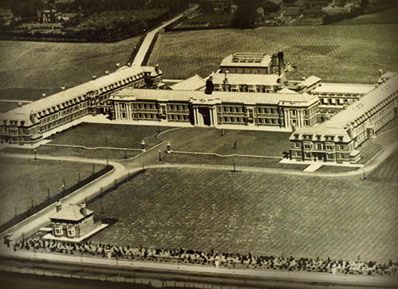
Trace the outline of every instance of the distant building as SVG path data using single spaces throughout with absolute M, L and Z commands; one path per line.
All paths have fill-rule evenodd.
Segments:
M 11 10 L 12 9 L 8 9 L 0 8 L 0 25 L 6 26 L 10 25 L 13 18 L 13 14 Z
M 284 16 L 287 17 L 297 17 L 301 15 L 302 13 L 302 9 L 299 7 L 287 7 L 285 10 Z
M 90 233 L 95 229 L 94 216 L 94 212 L 86 208 L 86 204 L 78 205 L 71 204 L 63 208 L 62 208 L 60 203 L 57 203 L 56 208 L 57 212 L 50 218 L 52 226 L 52 235 L 57 238 L 78 239 Z
M 387 73 L 381 77 L 379 82 L 376 88 L 367 93 L 358 100 L 339 112 L 330 119 L 316 126 L 309 128 L 298 128 L 290 137 L 291 144 L 290 155 L 293 160 L 302 161 L 313 161 L 336 162 L 341 163 L 346 162 L 357 163 L 360 159 L 360 153 L 356 148 L 369 138 L 373 138 L 376 132 L 393 119 L 398 116 L 398 73 Z
M 330 1 L 331 0 L 308 0 L 304 8 L 303 13 L 304 17 L 311 18 L 317 18 L 321 16 L 322 16 L 322 8 L 327 6 Z
M 204 13 L 231 13 L 233 8 L 234 1 L 232 0 L 200 0 L 199 3 L 200 3 L 200 7 Z
M 283 0 L 265 0 L 261 5 L 262 8 L 264 9 L 265 13 L 270 12 L 276 12 L 280 10 L 282 6 L 283 2 Z

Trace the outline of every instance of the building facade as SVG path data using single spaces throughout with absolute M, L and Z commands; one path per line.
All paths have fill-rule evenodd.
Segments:
M 237 52 L 226 57 L 221 61 L 219 73 L 232 73 L 245 74 L 276 74 L 280 75 L 284 74 L 285 70 L 284 56 L 283 52 L 280 52 L 271 56 L 265 53 L 259 53 Z
M 368 93 L 375 88 L 374 85 L 356 84 L 327 83 L 326 83 L 323 83 L 308 91 L 310 94 L 318 96 L 320 102 L 319 107 L 319 118 L 318 122 L 322 122 L 327 120 L 342 110 L 346 107 L 359 100 L 363 96 Z
M 123 89 L 109 99 L 113 106 L 112 118 L 119 121 L 129 121 L 133 122 L 154 121 L 161 123 L 180 123 L 190 126 L 203 126 L 218 127 L 222 125 L 240 125 L 248 127 L 264 127 L 287 128 L 304 127 L 311 126 L 316 124 L 318 108 L 318 97 L 307 94 L 245 93 L 238 92 L 232 93 L 214 91 L 210 96 L 202 91 L 180 91 L 137 89 Z
M 366 140 L 375 136 L 376 132 L 393 119 L 398 116 L 398 75 L 394 74 L 388 73 L 373 89 L 357 101 L 348 106 L 332 117 L 331 119 L 311 128 L 298 128 L 290 137 L 291 144 L 290 155 L 291 158 L 298 161 L 352 162 L 355 163 L 360 160 L 360 152 L 356 149 Z
M 95 229 L 94 216 L 94 212 L 86 208 L 86 204 L 77 205 L 71 204 L 62 209 L 60 203 L 56 203 L 56 208 L 57 212 L 50 218 L 52 226 L 52 235 L 57 238 L 61 238 L 78 239 L 93 231 Z
M 0 113 L 0 143 L 27 144 L 35 143 L 40 140 L 45 132 L 78 119 L 89 114 L 94 115 L 98 113 L 106 114 L 109 110 L 109 105 L 107 101 L 110 95 L 123 88 L 128 87 L 133 87 L 137 88 L 151 86 L 156 86 L 161 80 L 162 72 L 156 67 L 124 66 L 115 72 L 99 78 L 93 77 L 92 81 L 67 89 L 55 94 L 17 108 L 5 113 Z

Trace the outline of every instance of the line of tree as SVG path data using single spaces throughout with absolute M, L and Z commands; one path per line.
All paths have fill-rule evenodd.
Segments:
M 235 3 L 237 4 L 238 8 L 232 20 L 231 25 L 235 28 L 245 29 L 249 28 L 253 28 L 255 27 L 256 15 L 256 10 L 259 5 L 259 1 L 257 0 L 236 0 Z

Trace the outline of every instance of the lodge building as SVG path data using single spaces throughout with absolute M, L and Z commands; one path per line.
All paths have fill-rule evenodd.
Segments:
M 291 144 L 290 155 L 292 159 L 299 161 L 351 162 L 356 164 L 360 159 L 360 153 L 357 149 L 364 141 L 375 136 L 376 132 L 393 119 L 398 116 L 398 73 L 387 73 L 381 77 L 377 86 L 361 98 L 336 114 L 328 120 L 314 127 L 299 128 L 290 135 Z
M 88 209 L 85 204 L 78 205 L 70 204 L 63 209 L 60 203 L 56 203 L 56 213 L 50 218 L 52 227 L 52 235 L 57 238 L 78 239 L 88 234 L 94 230 L 96 226 L 94 220 L 94 212 Z
M 122 67 L 115 72 L 98 78 L 94 76 L 92 81 L 79 85 L 17 108 L 0 114 L 0 142 L 4 143 L 27 144 L 34 143 L 40 140 L 45 132 L 90 114 L 95 115 L 99 113 L 107 114 L 109 110 L 109 106 L 107 101 L 110 95 L 125 87 L 132 87 L 136 88 L 147 87 L 155 87 L 160 83 L 162 74 L 158 67 L 142 67 L 133 65 Z

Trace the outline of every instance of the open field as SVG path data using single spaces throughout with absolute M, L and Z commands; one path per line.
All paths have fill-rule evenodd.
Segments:
M 208 251 L 212 249 L 225 252 L 250 252 L 256 254 L 286 255 L 357 260 L 358 256 L 363 260 L 398 260 L 398 249 L 396 245 L 398 234 L 398 217 L 396 209 L 398 205 L 397 183 L 386 184 L 358 178 L 342 179 L 264 174 L 191 169 L 155 169 L 147 171 L 100 199 L 88 206 L 96 212 L 101 212 L 101 205 L 104 209 L 103 216 L 118 219 L 117 223 L 93 237 L 92 241 L 99 242 L 162 248 L 190 248 Z
M 161 134 L 159 138 L 170 142 L 172 150 L 178 151 L 201 152 L 215 153 L 223 155 L 238 154 L 246 155 L 269 156 L 273 156 L 282 157 L 284 151 L 288 151 L 290 147 L 289 139 L 290 133 L 280 132 L 251 131 L 245 130 L 232 130 L 205 128 L 182 128 Z
M 2 65 L 0 69 L 0 81 L 2 84 L 0 91 L 0 98 L 5 99 L 17 99 L 34 100 L 40 98 L 42 93 L 50 94 L 60 90 L 61 86 L 71 87 L 85 82 L 91 79 L 93 74 L 98 76 L 103 75 L 105 70 L 114 71 L 118 62 L 122 64 L 127 62 L 131 53 L 140 38 L 136 37 L 115 43 L 59 43 L 4 41 L 0 41 L 0 61 Z
M 15 216 L 15 209 L 18 215 L 32 207 L 32 201 L 35 206 L 45 201 L 48 196 L 48 188 L 50 191 L 51 196 L 62 191 L 63 180 L 66 189 L 79 181 L 79 172 L 81 180 L 85 179 L 93 173 L 93 165 L 71 162 L 50 161 L 44 160 L 22 159 L 0 157 L 0 182 L 1 186 L 0 193 L 0 224 L 7 222 Z M 94 168 L 96 172 L 105 167 L 97 164 Z
M 314 75 L 321 77 L 324 81 L 335 82 L 354 82 L 367 83 L 370 75 L 372 83 L 377 80 L 379 68 L 385 71 L 396 70 L 398 42 L 396 35 L 398 25 L 326 25 L 324 26 L 304 26 L 264 27 L 248 30 L 235 30 L 231 29 L 177 32 L 161 34 L 155 46 L 149 61 L 150 66 L 159 63 L 164 73 L 164 78 L 187 78 L 197 73 L 202 76 L 206 76 L 217 69 L 222 59 L 229 54 L 239 51 L 248 51 L 274 53 L 281 50 L 285 52 L 285 60 L 297 66 L 297 70 L 287 75 L 292 78 Z
M 398 24 L 398 8 L 394 8 L 396 9 L 389 9 L 369 14 L 362 15 L 354 18 L 340 21 L 336 23 L 333 23 L 333 25 L 356 25 L 377 24 Z
M 384 161 L 376 171 L 371 173 L 369 177 L 372 181 L 387 182 L 397 183 L 398 181 L 398 150 L 396 150 L 389 158 Z
M 49 138 L 52 140 L 50 144 L 60 144 L 77 145 L 91 147 L 111 147 L 116 148 L 139 149 L 141 148 L 141 141 L 144 140 L 146 144 L 147 149 L 155 145 L 160 142 L 155 136 L 160 132 L 170 129 L 169 127 L 163 127 L 128 125 L 104 124 L 84 123 L 80 125 L 67 130 Z

